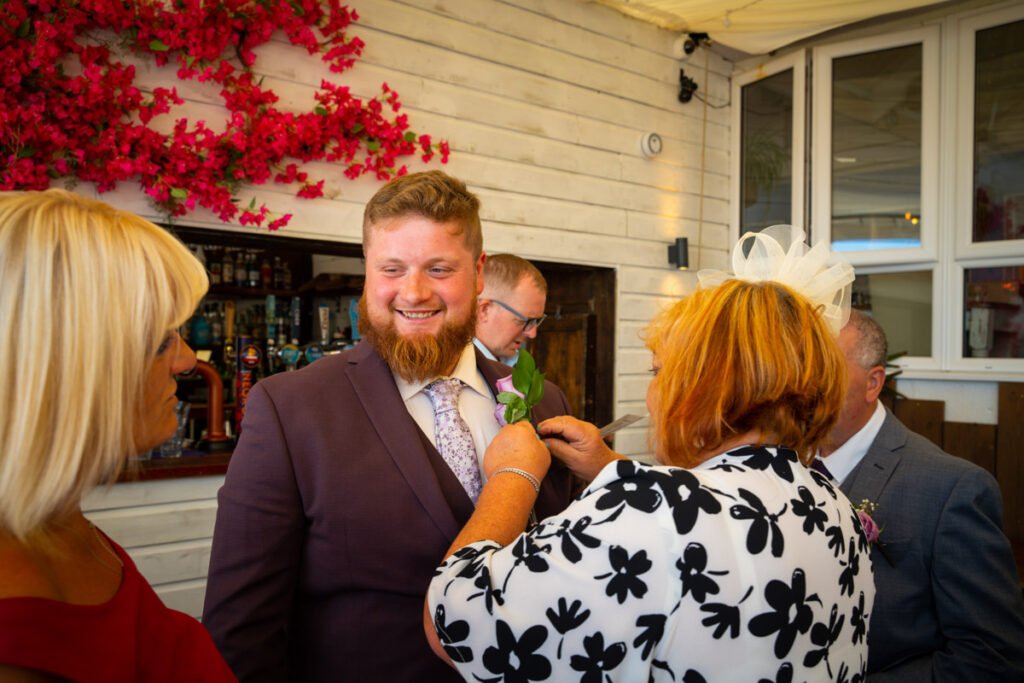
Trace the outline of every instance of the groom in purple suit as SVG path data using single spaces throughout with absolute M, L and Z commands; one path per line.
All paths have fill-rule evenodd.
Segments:
M 493 416 L 497 382 L 509 369 L 482 357 L 471 343 L 484 262 L 478 200 L 461 182 L 436 170 L 397 178 L 378 191 L 365 208 L 363 231 L 366 277 L 358 325 L 366 340 L 349 352 L 324 358 L 298 372 L 275 375 L 257 384 L 249 396 L 242 433 L 219 498 L 203 621 L 241 681 L 457 681 L 461 678 L 432 654 L 422 632 L 422 601 L 435 567 L 475 508 L 470 494 L 441 454 L 428 387 L 438 377 L 461 379 L 458 405 L 479 459 L 499 428 Z M 553 463 L 536 502 L 540 518 L 561 511 L 570 501 L 571 474 Z M 544 399 L 533 411 L 537 421 L 570 412 L 560 389 L 547 382 Z

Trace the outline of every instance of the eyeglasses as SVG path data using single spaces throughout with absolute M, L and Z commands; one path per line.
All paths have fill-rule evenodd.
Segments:
M 529 332 L 535 329 L 546 319 L 546 315 L 542 315 L 537 318 L 530 318 L 520 313 L 500 300 L 492 299 L 489 300 L 498 305 L 513 315 L 523 325 L 523 332 Z

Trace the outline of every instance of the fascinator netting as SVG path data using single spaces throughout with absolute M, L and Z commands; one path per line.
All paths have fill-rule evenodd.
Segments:
M 732 273 L 718 270 L 701 270 L 698 274 L 698 287 L 702 289 L 714 287 L 730 279 L 738 279 L 751 282 L 773 281 L 787 286 L 806 298 L 814 305 L 821 308 L 823 318 L 836 336 L 849 319 L 854 270 L 851 265 L 833 254 L 823 241 L 810 248 L 805 242 L 806 235 L 802 229 L 789 225 L 775 225 L 758 232 L 749 232 L 743 235 L 732 250 Z

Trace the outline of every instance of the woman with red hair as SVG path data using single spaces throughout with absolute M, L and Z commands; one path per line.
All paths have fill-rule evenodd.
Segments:
M 806 467 L 839 415 L 845 391 L 845 363 L 834 338 L 846 315 L 852 268 L 828 264 L 824 246 L 808 250 L 799 231 L 787 227 L 745 237 L 734 251 L 735 275 L 702 272 L 700 288 L 659 315 L 646 332 L 655 372 L 647 396 L 658 466 L 644 465 L 610 451 L 593 426 L 566 416 L 539 425 L 548 449 L 523 423 L 504 428 L 488 449 L 483 466 L 489 475 L 520 469 L 525 475 L 488 476 L 475 513 L 452 546 L 428 592 L 424 627 L 435 650 L 469 680 L 717 681 L 852 680 L 862 677 L 867 659 L 867 627 L 874 594 L 867 544 L 852 506 L 827 477 Z M 531 480 L 544 477 L 552 453 L 590 484 L 566 511 L 524 531 L 534 493 Z

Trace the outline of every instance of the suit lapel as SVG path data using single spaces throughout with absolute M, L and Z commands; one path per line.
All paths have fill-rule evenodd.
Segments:
M 479 349 L 474 346 L 477 368 L 482 374 L 493 394 L 496 398 L 498 392 L 496 386 L 498 380 L 511 374 L 511 368 L 495 361 L 491 361 L 482 354 Z
M 905 428 L 887 411 L 885 420 L 875 439 L 865 455 L 843 483 L 841 489 L 856 506 L 864 499 L 875 502 L 879 500 L 883 491 L 899 464 L 902 457 L 900 451 L 906 443 L 907 437 Z
M 385 449 L 430 517 L 446 537 L 454 538 L 461 527 L 457 522 L 449 504 L 441 489 L 429 460 L 420 431 L 409 415 L 387 366 L 366 341 L 350 354 L 347 372 L 356 393 Z

